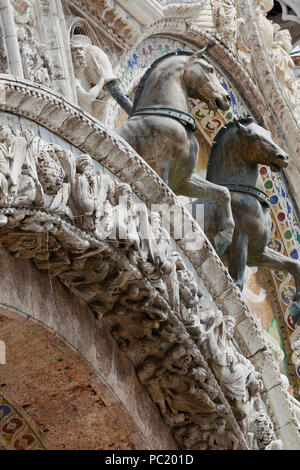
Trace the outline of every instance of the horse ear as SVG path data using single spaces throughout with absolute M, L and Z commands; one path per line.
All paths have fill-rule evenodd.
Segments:
M 233 120 L 235 126 L 239 129 L 243 128 L 242 127 L 239 121 L 235 118 Z
M 207 46 L 205 46 L 205 47 L 199 50 L 192 55 L 190 57 L 190 61 L 192 61 L 200 58 L 204 56 L 207 49 Z
M 235 117 L 233 120 L 234 124 L 238 129 L 244 131 L 242 130 L 246 130 L 245 126 L 238 120 Z

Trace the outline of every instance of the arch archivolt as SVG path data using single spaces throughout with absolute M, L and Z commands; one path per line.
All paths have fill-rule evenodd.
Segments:
M 190 376 L 192 389 L 197 386 L 196 371 L 204 375 L 201 396 L 204 401 L 198 411 L 211 410 L 212 427 L 216 416 L 224 414 L 228 431 L 235 433 L 241 448 L 248 448 L 251 444 L 238 417 L 241 410 L 232 405 L 232 397 L 222 383 L 221 377 L 213 369 L 214 352 L 201 343 L 203 326 L 213 318 L 221 323 L 216 328 L 216 334 L 225 328 L 225 320 L 228 315 L 234 318 L 236 347 L 229 341 L 228 346 L 238 362 L 244 354 L 248 370 L 253 370 L 252 384 L 257 395 L 261 394 L 257 372 L 263 372 L 264 393 L 267 398 L 275 388 L 286 405 L 286 415 L 277 422 L 278 434 L 293 418 L 274 361 L 268 353 L 266 344 L 253 317 L 219 259 L 196 223 L 157 176 L 125 142 L 94 120 L 54 94 L 16 80 L 1 80 L 1 106 L 4 111 L 31 118 L 22 121 L 21 132 L 13 119 L 9 118 L 2 149 L 4 153 L 14 149 L 28 148 L 28 154 L 19 153 L 19 158 L 26 159 L 29 179 L 34 174 L 36 183 L 22 196 L 22 188 L 31 182 L 20 173 L 16 172 L 19 191 L 9 194 L 1 209 L 1 237 L 3 246 L 19 257 L 33 260 L 37 267 L 60 279 L 75 294 L 88 303 L 98 319 L 103 318 L 128 356 L 135 365 L 139 377 L 146 387 L 181 446 L 189 446 L 190 427 L 186 424 L 194 413 L 192 404 L 177 402 L 173 395 L 171 409 L 164 406 L 165 392 L 153 388 L 154 374 L 174 374 L 178 360 L 194 365 L 183 373 Z M 130 241 L 99 237 L 102 229 L 113 213 L 121 212 L 127 221 L 133 220 L 136 227 L 141 219 L 150 221 L 149 210 L 152 203 L 160 203 L 177 211 L 170 225 L 158 217 L 150 241 L 142 250 L 135 247 L 135 232 L 131 233 Z M 107 210 L 100 214 L 84 209 L 83 193 L 74 191 L 74 176 L 86 185 L 95 177 L 103 188 L 101 208 Z M 173 239 L 179 220 L 190 230 L 175 245 Z M 116 196 L 125 192 L 132 200 L 122 211 Z M 159 274 L 153 262 L 153 249 L 166 269 Z M 92 163 L 87 156 L 82 159 L 82 152 L 92 158 L 94 167 L 85 174 L 84 165 Z M 266 402 L 272 415 L 277 416 L 271 397 Z M 201 431 L 201 420 L 195 424 L 197 433 Z M 244 374 L 237 379 L 246 386 Z M 262 400 L 262 408 L 253 412 L 262 413 L 265 406 Z M 269 418 L 265 415 L 265 425 L 269 426 Z M 180 423 L 181 433 L 175 434 Z M 63 142 L 52 134 L 65 138 Z M 74 146 L 66 148 L 65 141 Z M 102 171 L 97 161 L 105 166 Z M 177 387 L 184 386 L 179 379 Z M 244 392 L 250 398 L 247 386 Z M 141 202 L 136 201 L 134 194 L 138 196 Z M 186 412 L 178 414 L 178 408 Z

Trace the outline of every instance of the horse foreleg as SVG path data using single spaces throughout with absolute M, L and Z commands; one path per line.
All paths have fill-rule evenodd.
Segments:
M 248 253 L 248 236 L 246 233 L 235 230 L 231 246 L 228 249 L 226 254 L 228 263 L 228 270 L 233 280 L 237 286 L 241 291 L 243 290 Z
M 177 189 L 175 194 L 193 198 L 200 198 L 204 200 L 211 200 L 220 204 L 220 225 L 218 234 L 214 238 L 216 249 L 220 254 L 223 254 L 231 243 L 235 224 L 232 214 L 230 193 L 228 189 L 224 187 L 202 179 L 193 173 L 188 180 L 182 183 Z
M 248 265 L 262 267 L 272 269 L 270 270 L 286 271 L 293 275 L 295 281 L 296 291 L 294 300 L 299 301 L 300 299 L 300 262 L 292 258 L 290 258 L 266 246 L 261 254 L 262 255 L 257 256 L 251 260 L 251 264 Z
M 261 267 L 268 268 L 273 270 L 284 271 L 288 272 L 293 275 L 296 289 L 296 293 L 293 299 L 295 303 L 293 307 L 293 321 L 300 318 L 300 262 L 294 259 L 288 257 L 269 248 L 270 247 L 265 247 L 261 255 L 251 259 L 251 266 L 256 266 Z

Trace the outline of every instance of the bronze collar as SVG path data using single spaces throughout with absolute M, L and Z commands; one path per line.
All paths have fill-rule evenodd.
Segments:
M 146 108 L 142 108 L 134 112 L 129 118 L 129 119 L 134 116 L 139 115 L 156 115 L 169 117 L 177 120 L 188 129 L 194 132 L 197 130 L 196 123 L 194 117 L 187 113 L 172 108 L 158 107 L 160 108 L 148 107 Z

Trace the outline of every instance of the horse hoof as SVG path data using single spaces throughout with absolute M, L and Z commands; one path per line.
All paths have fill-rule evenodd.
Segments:
M 295 302 L 289 307 L 289 311 L 291 318 L 292 322 L 296 327 L 296 325 L 300 325 L 300 302 L 299 300 Z
M 216 251 L 221 255 L 225 252 L 230 245 L 232 241 L 232 237 L 230 235 L 220 232 L 214 237 L 215 248 L 216 246 Z

